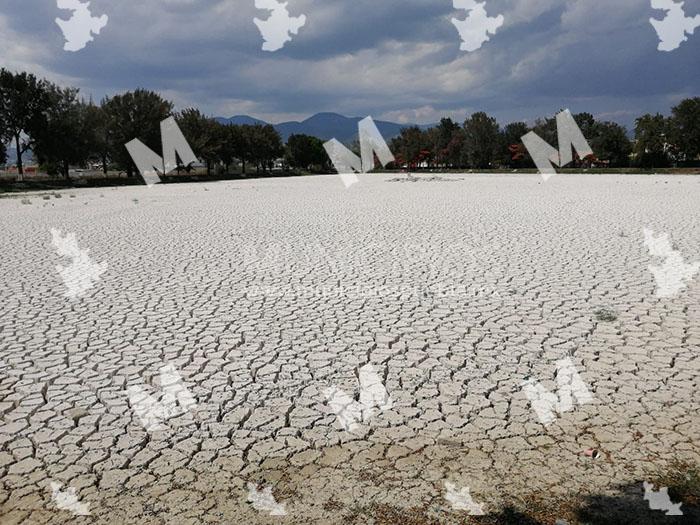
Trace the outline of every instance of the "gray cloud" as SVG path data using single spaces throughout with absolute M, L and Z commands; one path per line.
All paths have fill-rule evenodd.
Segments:
M 95 98 L 140 86 L 161 91 L 181 106 L 196 105 L 212 115 L 245 113 L 275 121 L 326 111 L 390 118 L 403 121 L 433 122 L 442 113 L 461 119 L 470 111 L 487 110 L 501 120 L 530 119 L 568 106 L 574 111 L 587 110 L 628 124 L 634 116 L 647 111 L 668 111 L 669 106 L 684 96 L 698 95 L 700 34 L 694 35 L 674 53 L 657 52 L 657 37 L 648 21 L 650 17 L 661 18 L 662 12 L 651 9 L 649 0 L 617 0 L 613 4 L 596 0 L 486 0 L 488 15 L 504 14 L 505 24 L 478 52 L 461 53 L 458 33 L 450 21 L 451 16 L 465 17 L 445 0 L 288 0 L 291 15 L 307 14 L 307 24 L 279 53 L 261 51 L 262 39 L 252 19 L 266 16 L 249 0 L 145 0 L 120 2 L 91 0 L 93 15 L 108 14 L 110 24 L 82 52 L 63 52 L 63 37 L 54 19 L 71 15 L 58 9 L 52 0 L 4 0 L 0 10 L 0 36 L 3 46 L 1 65 L 15 69 L 26 69 L 78 87 Z M 688 15 L 700 13 L 700 0 L 685 0 Z

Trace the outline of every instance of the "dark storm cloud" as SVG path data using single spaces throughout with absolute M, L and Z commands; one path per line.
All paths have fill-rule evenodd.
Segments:
M 63 52 L 63 36 L 53 19 L 70 17 L 70 12 L 59 10 L 53 0 L 4 0 L 0 9 L 0 35 L 3 43 L 2 66 L 31 70 L 63 83 L 76 85 L 95 98 L 140 86 L 161 91 L 179 106 L 196 105 L 212 115 L 247 113 L 274 121 L 324 111 L 424 122 L 433 121 L 445 112 L 461 119 L 470 111 L 486 110 L 504 121 L 553 113 L 563 107 L 590 111 L 628 123 L 633 115 L 648 111 L 665 111 L 682 96 L 698 95 L 700 34 L 693 35 L 675 52 L 661 53 L 649 17 L 661 18 L 664 13 L 651 9 L 649 0 L 617 0 L 613 3 L 589 0 L 486 0 L 489 16 L 504 15 L 505 25 L 479 50 L 468 54 L 459 50 L 460 38 L 449 18 L 466 16 L 452 7 L 452 0 L 288 0 L 291 16 L 307 15 L 307 25 L 281 50 L 272 54 L 261 50 L 262 39 L 252 18 L 266 18 L 266 12 L 255 9 L 254 0 L 91 0 L 92 15 L 108 14 L 110 23 L 86 48 L 76 53 Z M 686 0 L 687 15 L 700 13 L 700 0 Z

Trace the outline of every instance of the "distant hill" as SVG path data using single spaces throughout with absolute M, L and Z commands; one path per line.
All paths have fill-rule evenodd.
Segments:
M 345 144 L 357 139 L 358 131 L 358 123 L 363 117 L 347 117 L 334 113 L 319 113 L 301 122 L 291 121 L 273 125 L 280 134 L 285 142 L 293 134 L 304 134 L 314 136 L 325 141 L 334 138 Z M 409 124 L 400 124 L 384 121 L 374 120 L 382 135 L 387 141 L 399 135 L 402 129 L 411 125 Z M 222 123 L 245 124 L 267 124 L 263 121 L 247 116 L 236 116 L 228 119 L 219 117 L 216 120 Z M 423 128 L 432 126 L 419 126 Z
M 246 125 L 254 125 L 258 124 L 262 125 L 266 125 L 267 123 L 263 121 L 249 116 L 243 115 L 239 115 L 228 118 L 216 117 L 215 120 L 223 124 L 227 124 Z

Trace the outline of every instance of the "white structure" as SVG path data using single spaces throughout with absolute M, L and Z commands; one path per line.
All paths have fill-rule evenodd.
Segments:
M 665 17 L 661 20 L 654 18 L 649 19 L 659 38 L 658 50 L 668 52 L 678 49 L 682 43 L 688 40 L 687 34 L 690 35 L 694 34 L 695 29 L 700 26 L 700 14 L 693 17 L 686 17 L 684 6 L 685 2 L 681 1 L 677 2 L 673 0 L 651 0 L 651 8 L 666 11 Z
M 163 157 L 161 157 L 146 146 L 138 139 L 134 139 L 125 145 L 144 180 L 149 187 L 160 182 L 159 172 L 165 175 L 177 169 L 177 155 L 184 165 L 196 163 L 198 160 L 179 127 L 174 117 L 170 117 L 160 122 Z
M 495 35 L 496 31 L 504 24 L 504 18 L 502 14 L 495 17 L 488 17 L 485 7 L 485 2 L 478 2 L 475 0 L 453 0 L 454 9 L 460 9 L 468 11 L 467 18 L 463 20 L 452 18 L 451 21 L 458 31 L 462 41 L 460 48 L 463 51 L 471 52 L 480 49 L 483 44 L 491 39 L 488 35 Z
M 368 116 L 358 123 L 358 128 L 361 151 L 361 159 L 334 138 L 324 144 L 324 148 L 347 189 L 359 181 L 355 173 L 366 173 L 375 167 L 374 157 L 375 153 L 383 167 L 395 160 L 393 155 L 371 117 Z
M 644 229 L 644 243 L 652 256 L 663 258 L 665 263 L 661 266 L 650 265 L 649 269 L 654 276 L 657 284 L 657 297 L 662 298 L 673 297 L 682 291 L 700 270 L 700 262 L 686 264 L 682 255 L 679 251 L 673 249 L 667 233 L 655 237 L 654 230 Z
M 549 391 L 539 382 L 531 379 L 523 384 L 524 390 L 541 423 L 546 426 L 554 422 L 557 413 L 562 414 L 572 410 L 574 397 L 580 405 L 593 402 L 593 397 L 579 375 L 571 360 L 567 358 L 557 362 L 557 377 L 558 393 L 553 393 Z
M 265 20 L 254 18 L 254 23 L 258 28 L 264 40 L 262 48 L 265 51 L 273 52 L 283 48 L 285 43 L 292 40 L 291 35 L 297 35 L 299 31 L 306 23 L 306 16 L 302 15 L 298 17 L 291 17 L 287 8 L 288 2 L 280 2 L 276 0 L 255 0 L 255 7 L 258 9 L 271 11 L 271 15 Z
M 485 514 L 483 510 L 483 504 L 479 504 L 473 501 L 471 496 L 469 487 L 464 487 L 457 491 L 456 487 L 453 483 L 445 482 L 446 494 L 445 499 L 450 502 L 453 510 L 462 511 L 466 511 L 471 515 L 475 515 L 480 516 Z
M 667 487 L 660 488 L 660 491 L 654 491 L 652 483 L 643 482 L 643 487 L 645 492 L 644 496 L 644 500 L 648 501 L 649 507 L 652 510 L 663 510 L 667 516 L 681 516 L 684 514 L 680 509 L 682 503 L 674 504 L 670 499 Z
M 160 402 L 149 395 L 139 386 L 130 386 L 127 391 L 130 402 L 145 429 L 150 432 L 165 430 L 164 422 L 171 418 L 184 414 L 195 407 L 196 403 L 191 393 L 184 385 L 180 375 L 173 365 L 168 364 L 160 369 L 160 382 L 161 388 L 164 393 Z
M 69 487 L 66 491 L 61 491 L 62 484 L 57 482 L 52 481 L 50 484 L 52 492 L 52 499 L 58 509 L 70 511 L 77 516 L 85 516 L 90 515 L 89 508 L 89 504 L 81 503 L 76 495 L 76 488 Z
M 532 131 L 522 137 L 522 141 L 537 167 L 542 177 L 546 181 L 557 173 L 554 165 L 561 168 L 573 162 L 572 146 L 582 159 L 594 153 L 569 110 L 561 111 L 556 117 L 559 151 L 554 148 Z
M 324 392 L 330 407 L 335 413 L 341 425 L 346 431 L 354 432 L 362 421 L 366 423 L 378 412 L 392 408 L 393 402 L 380 379 L 371 364 L 367 364 L 359 370 L 360 393 L 358 402 L 342 390 L 335 387 L 327 388 Z
M 267 487 L 259 492 L 255 484 L 248 482 L 247 486 L 248 488 L 248 500 L 257 511 L 268 512 L 270 516 L 285 516 L 287 515 L 284 502 L 283 504 L 277 503 L 272 493 L 272 487 Z
M 72 10 L 73 14 L 70 19 L 66 20 L 57 17 L 55 21 L 62 31 L 66 40 L 63 50 L 74 52 L 78 51 L 86 47 L 87 43 L 93 41 L 93 34 L 98 35 L 108 22 L 108 16 L 93 17 L 90 8 L 90 1 L 83 2 L 80 0 L 56 0 L 58 9 L 68 10 Z
M 66 268 L 57 264 L 56 268 L 62 279 L 67 289 L 66 296 L 72 299 L 82 297 L 99 279 L 108 267 L 107 263 L 96 264 L 89 256 L 89 249 L 81 250 L 78 245 L 75 233 L 71 233 L 64 236 L 56 229 L 51 229 L 52 244 L 58 254 L 72 259 L 72 264 Z

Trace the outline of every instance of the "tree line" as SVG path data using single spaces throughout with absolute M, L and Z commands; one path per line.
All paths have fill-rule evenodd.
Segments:
M 234 164 L 243 173 L 251 169 L 268 174 L 280 158 L 286 168 L 315 172 L 331 172 L 332 165 L 319 138 L 306 135 L 292 135 L 285 143 L 272 125 L 238 125 L 220 122 L 203 114 L 194 107 L 175 112 L 174 104 L 153 91 L 138 89 L 103 99 L 99 104 L 81 98 L 77 88 L 65 88 L 26 72 L 15 73 L 2 68 L 0 72 L 0 165 L 6 161 L 8 143 L 16 150 L 18 173 L 24 174 L 23 158 L 30 149 L 44 170 L 69 178 L 69 167 L 100 166 L 104 173 L 116 169 L 134 176 L 138 171 L 124 145 L 136 137 L 155 152 L 161 151 L 160 122 L 173 115 L 198 158 L 204 163 L 209 175 L 213 169 L 226 174 Z M 397 160 L 393 167 L 462 169 L 525 168 L 534 166 L 520 138 L 532 130 L 555 147 L 558 143 L 555 117 L 538 120 L 533 127 L 524 122 L 511 123 L 502 128 L 494 118 L 481 111 L 467 118 L 462 125 L 446 117 L 433 128 L 406 127 L 389 145 Z M 608 167 L 663 167 L 695 160 L 700 156 L 700 97 L 684 100 L 672 109 L 672 116 L 646 114 L 635 121 L 634 140 L 630 140 L 627 130 L 617 123 L 596 121 L 590 113 L 573 115 L 596 155 L 576 160 L 575 167 L 600 165 Z M 350 147 L 359 154 L 357 141 Z M 180 166 L 181 170 L 190 171 L 192 166 Z
M 532 168 L 534 164 L 520 138 L 532 130 L 555 148 L 558 142 L 556 117 L 540 119 L 531 126 L 524 122 L 510 123 L 503 127 L 492 117 L 483 112 L 476 112 L 461 125 L 449 118 L 443 118 L 437 126 L 425 130 L 415 126 L 403 129 L 398 137 L 391 141 L 390 147 L 400 165 L 411 168 L 422 167 L 451 169 Z M 572 167 L 659 168 L 697 163 L 700 155 L 700 97 L 684 100 L 674 107 L 671 116 L 645 114 L 636 120 L 633 140 L 629 138 L 628 129 L 615 122 L 597 121 L 591 113 L 573 114 L 574 118 L 595 154 L 582 159 L 577 156 Z
M 276 159 L 285 153 L 281 137 L 271 125 L 238 126 L 221 124 L 192 107 L 175 113 L 173 103 L 154 92 L 141 89 L 105 98 L 98 104 L 80 98 L 78 90 L 73 88 L 63 88 L 27 73 L 13 73 L 2 68 L 0 75 L 0 142 L 9 143 L 16 149 L 18 173 L 23 173 L 23 155 L 30 149 L 38 161 L 49 173 L 59 173 L 67 177 L 71 166 L 100 165 L 105 174 L 112 168 L 125 171 L 131 177 L 138 171 L 124 145 L 136 137 L 155 152 L 161 151 L 160 122 L 171 116 L 175 117 L 183 133 L 197 155 L 206 165 L 209 172 L 216 163 L 229 167 L 235 160 L 240 163 L 244 172 L 251 165 L 264 171 L 269 170 Z M 1 155 L 0 162 L 6 159 L 6 148 L 4 146 Z

